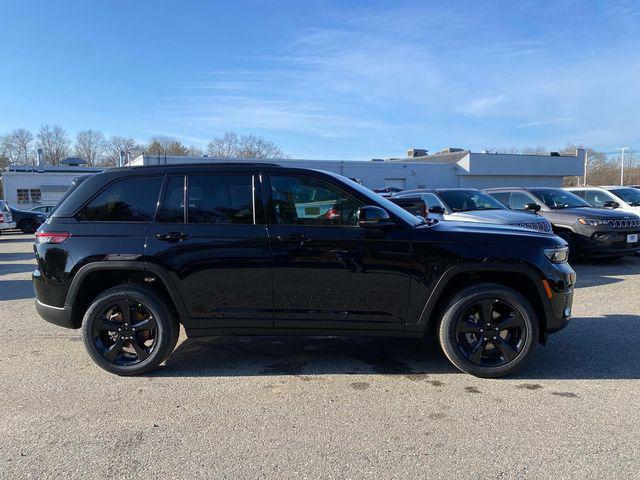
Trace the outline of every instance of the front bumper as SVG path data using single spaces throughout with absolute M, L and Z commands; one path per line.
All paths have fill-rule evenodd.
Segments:
M 565 328 L 569 323 L 572 317 L 572 308 L 576 276 L 575 272 L 568 263 L 563 263 L 559 264 L 553 264 L 545 273 L 544 277 L 549 289 L 545 291 L 547 298 L 547 302 L 545 302 L 545 332 L 542 333 L 542 339 L 544 343 L 548 335 L 559 331 Z
M 629 243 L 627 239 L 629 235 L 636 235 L 640 240 L 640 230 L 609 230 L 607 231 L 596 231 L 591 233 L 587 236 L 580 237 L 581 241 L 577 246 L 579 255 L 595 258 L 615 257 L 634 254 L 640 250 L 640 241 Z
M 16 223 L 14 222 L 2 222 L 4 223 L 0 223 L 0 230 L 11 229 L 15 229 L 16 227 Z

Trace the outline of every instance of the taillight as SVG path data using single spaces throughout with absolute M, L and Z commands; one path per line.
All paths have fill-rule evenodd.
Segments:
M 35 236 L 36 238 L 36 243 L 41 244 L 58 244 L 62 243 L 72 235 L 67 232 L 36 232 Z
M 5 221 L 4 215 L 1 212 L 0 214 L 0 223 L 4 223 Z

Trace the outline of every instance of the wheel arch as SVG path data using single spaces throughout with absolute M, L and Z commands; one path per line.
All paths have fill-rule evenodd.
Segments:
M 443 274 L 427 301 L 419 320 L 413 327 L 421 328 L 427 334 L 431 335 L 436 334 L 445 307 L 454 294 L 468 286 L 481 283 L 489 283 L 502 285 L 518 292 L 530 303 L 536 314 L 541 334 L 540 338 L 541 342 L 545 342 L 546 320 L 549 307 L 545 301 L 546 296 L 541 276 L 531 268 L 524 265 L 493 265 L 480 264 L 476 265 L 462 265 L 453 267 Z
M 132 284 L 142 284 L 152 287 L 157 293 L 165 298 L 178 317 L 184 317 L 185 309 L 172 281 L 161 268 L 138 261 L 112 261 L 93 262 L 80 268 L 74 276 L 68 291 L 65 306 L 69 308 L 74 328 L 80 328 L 84 313 L 93 299 L 102 292 L 117 285 Z

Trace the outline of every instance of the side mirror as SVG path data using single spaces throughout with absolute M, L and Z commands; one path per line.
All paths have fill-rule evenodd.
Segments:
M 618 202 L 614 201 L 605 201 L 602 205 L 606 208 L 610 208 L 615 209 L 620 207 L 620 205 Z
M 443 215 L 441 214 L 445 214 L 445 209 L 441 206 L 433 206 L 428 209 L 428 213 Z
M 358 212 L 358 226 L 365 228 L 380 228 L 393 226 L 394 224 L 391 220 L 387 211 L 380 207 L 376 206 L 362 206 Z
M 528 211 L 537 212 L 541 210 L 541 206 L 539 204 L 535 203 L 528 203 L 524 206 L 524 210 Z

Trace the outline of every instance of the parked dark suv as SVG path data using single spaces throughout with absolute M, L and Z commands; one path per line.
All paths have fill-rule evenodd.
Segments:
M 559 188 L 541 187 L 529 188 L 493 188 L 484 191 L 514 210 L 523 210 L 536 211 L 552 223 L 554 232 L 567 241 L 573 259 L 581 256 L 588 257 L 618 257 L 635 254 L 640 248 L 639 236 L 640 232 L 640 217 L 630 213 L 611 210 L 594 208 L 584 200 L 571 192 Z
M 72 190 L 37 232 L 35 248 L 38 266 L 33 274 L 37 310 L 47 321 L 70 328 L 82 328 L 85 345 L 92 359 L 105 370 L 124 375 L 143 374 L 160 364 L 175 348 L 181 323 L 189 337 L 220 335 L 377 335 L 417 337 L 436 333 L 447 357 L 461 370 L 478 376 L 495 377 L 515 371 L 530 357 L 537 343 L 564 327 L 570 319 L 575 273 L 566 262 L 567 243 L 553 235 L 508 227 L 432 221 L 426 223 L 364 187 L 337 174 L 258 163 L 217 164 L 116 168 L 76 181 Z

